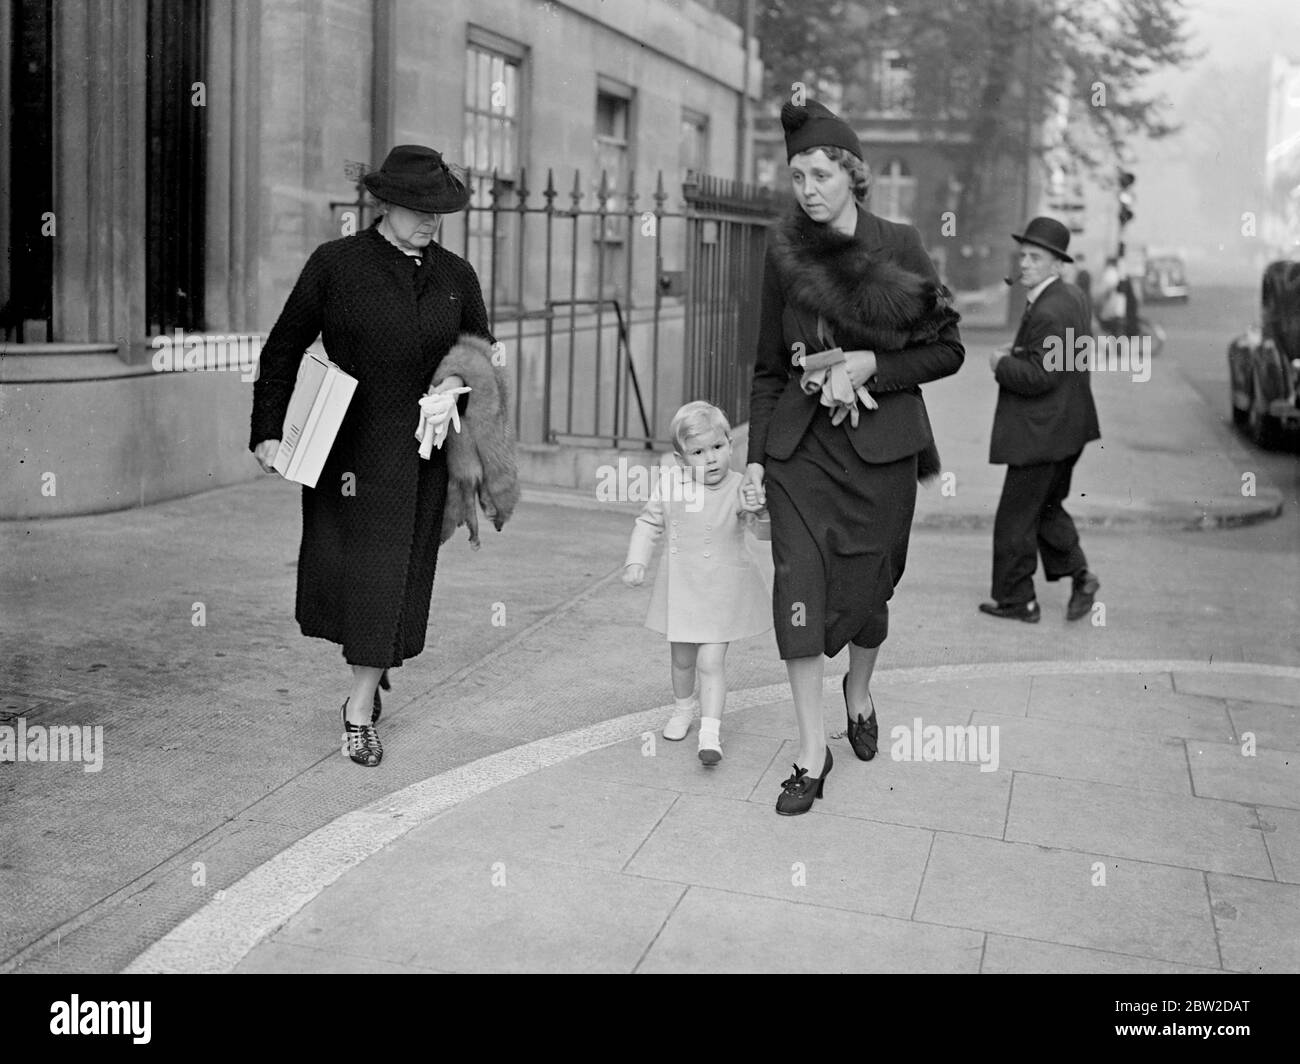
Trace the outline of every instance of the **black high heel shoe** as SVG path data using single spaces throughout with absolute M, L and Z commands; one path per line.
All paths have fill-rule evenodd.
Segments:
M 869 719 L 865 718 L 859 713 L 857 722 L 853 720 L 851 709 L 848 702 L 847 687 L 847 674 L 842 681 L 848 724 L 847 736 L 856 756 L 864 762 L 872 760 L 876 755 L 878 748 L 878 723 L 873 701 L 869 693 L 872 709 Z
M 806 813 L 811 807 L 815 799 L 823 797 L 825 780 L 834 765 L 831 751 L 828 745 L 825 752 L 826 756 L 821 777 L 809 777 L 807 768 L 801 768 L 796 764 L 792 766 L 794 774 L 782 783 L 783 790 L 776 803 L 777 814 L 790 816 Z
M 347 721 L 346 714 L 348 702 L 345 698 L 342 708 L 343 731 L 341 752 L 356 763 L 365 767 L 377 767 L 382 760 L 383 750 L 375 728 L 373 724 L 356 725 Z

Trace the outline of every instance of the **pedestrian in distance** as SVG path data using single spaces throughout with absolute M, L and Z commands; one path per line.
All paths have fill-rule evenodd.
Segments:
M 654 585 L 645 625 L 669 639 L 675 709 L 663 731 L 665 740 L 683 741 L 699 712 L 698 757 L 707 766 L 721 761 L 720 724 L 726 696 L 725 657 L 730 642 L 765 632 L 771 629 L 770 594 L 745 539 L 746 526 L 764 539 L 764 523 L 742 506 L 739 493 L 743 475 L 730 469 L 732 448 L 731 427 L 724 413 L 715 406 L 698 400 L 681 407 L 669 427 L 675 445 L 675 465 L 661 465 L 654 492 L 635 522 L 622 576 L 627 587 L 641 586 L 656 543 L 668 532 L 668 542 Z
M 866 209 L 871 177 L 854 129 L 818 102 L 786 103 L 781 112 L 795 204 L 790 215 L 770 230 L 751 394 L 745 505 L 770 509 L 774 570 L 773 615 L 779 654 L 786 664 L 800 736 L 793 773 L 783 784 L 775 809 L 781 815 L 805 814 L 823 791 L 834 761 L 825 740 L 822 701 L 824 659 L 850 646 L 849 670 L 842 683 L 850 744 L 859 760 L 870 761 L 877 753 L 879 724 L 869 686 L 878 654 L 888 632 L 888 603 L 904 571 L 919 477 L 938 475 L 938 454 L 919 385 L 957 372 L 964 358 L 957 317 L 915 227 L 884 220 Z
M 990 443 L 990 463 L 1008 466 L 996 515 L 993 540 L 992 601 L 980 604 L 980 611 L 995 617 L 1035 623 L 1042 617 L 1032 581 L 1040 554 L 1048 582 L 1070 577 L 1073 583 L 1066 618 L 1076 621 L 1090 611 L 1100 581 L 1089 571 L 1074 522 L 1062 504 L 1069 493 L 1072 472 L 1086 443 L 1101 438 L 1088 368 L 1074 368 L 1075 340 L 1090 336 L 1091 312 L 1081 291 L 1061 279 L 1062 264 L 1068 263 L 1069 228 L 1053 218 L 1037 217 L 1013 237 L 1020 246 L 1020 279 L 1029 299 L 1012 345 L 992 351 L 989 362 L 1000 388 Z M 1063 366 L 1048 358 L 1049 350 L 1068 353 Z
M 387 671 L 423 651 L 439 547 L 462 522 L 477 540 L 476 494 L 499 529 L 513 510 L 518 494 L 503 375 L 491 356 L 493 339 L 474 268 L 436 242 L 443 215 L 465 209 L 470 193 L 435 150 L 421 145 L 395 146 L 380 168 L 362 179 L 383 213 L 375 224 L 355 235 L 324 243 L 311 254 L 262 350 L 254 391 L 250 445 L 264 471 L 270 472 L 304 351 L 320 337 L 330 359 L 359 382 L 316 487 L 303 487 L 295 615 L 303 634 L 339 643 L 353 673 L 350 693 L 342 705 L 342 752 L 360 766 L 375 767 L 384 754 L 376 728 L 383 705 L 377 687 L 387 684 Z M 446 447 L 422 449 L 414 434 L 420 426 L 440 437 L 455 406 L 463 429 L 446 434 Z

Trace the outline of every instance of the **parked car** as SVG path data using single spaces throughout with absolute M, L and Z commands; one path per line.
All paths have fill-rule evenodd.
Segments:
M 1183 259 L 1177 256 L 1155 256 L 1147 261 L 1142 281 L 1143 293 L 1146 300 L 1150 302 L 1186 302 L 1189 297 L 1189 288 Z
M 1253 327 L 1232 342 L 1228 350 L 1233 419 L 1261 446 L 1276 446 L 1286 430 L 1300 425 L 1300 261 L 1279 261 L 1270 264 L 1264 272 L 1261 295 L 1261 320 L 1258 328 Z

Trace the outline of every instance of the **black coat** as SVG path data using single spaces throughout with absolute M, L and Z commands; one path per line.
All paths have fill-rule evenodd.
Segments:
M 1090 371 L 1071 369 L 1072 363 L 1067 357 L 1060 368 L 1052 368 L 1050 357 L 1058 350 L 1069 356 L 1076 350 L 1067 329 L 1073 329 L 1072 338 L 1091 337 L 1091 310 L 1078 288 L 1059 279 L 1046 286 L 1033 303 L 1014 337 L 1012 353 L 998 361 L 995 376 L 1000 386 L 990 445 L 990 463 L 1019 466 L 1058 461 L 1080 453 L 1087 442 L 1100 438 L 1097 414 L 1091 390 Z
M 859 206 L 856 230 L 851 237 L 811 220 L 797 206 L 792 214 L 769 233 L 759 336 L 751 393 L 748 462 L 762 464 L 767 456 L 786 460 L 795 450 L 820 406 L 818 395 L 807 395 L 800 386 L 801 370 L 792 364 L 793 344 L 808 341 L 804 320 L 823 316 L 840 348 L 875 350 L 878 372 L 865 383 L 880 408 L 862 413 L 855 428 L 842 423 L 858 456 L 870 463 L 888 463 L 932 448 L 933 437 L 919 385 L 957 372 L 965 356 L 954 313 L 948 305 L 942 285 L 914 227 L 883 220 Z
M 265 439 L 279 439 L 302 353 L 320 336 L 329 358 L 358 379 L 356 392 L 316 488 L 302 488 L 303 535 L 299 554 L 296 616 L 303 633 L 340 643 L 348 663 L 381 667 L 395 666 L 423 650 L 448 482 L 446 452 L 435 449 L 431 460 L 420 459 L 414 434 L 419 421 L 418 400 L 426 393 L 436 368 L 463 332 L 492 340 L 479 283 L 471 265 L 434 243 L 424 250 L 423 265 L 401 252 L 372 227 L 357 235 L 326 243 L 312 253 L 262 350 L 254 395 L 250 449 Z

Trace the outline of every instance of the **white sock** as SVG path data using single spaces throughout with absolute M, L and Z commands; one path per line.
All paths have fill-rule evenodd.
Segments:
M 693 694 L 685 698 L 675 698 L 675 708 L 678 713 L 693 713 L 698 705 L 697 697 Z
M 719 736 L 720 721 L 716 719 L 706 717 L 702 717 L 700 721 L 699 730 L 700 737 L 711 736 L 715 738 Z

